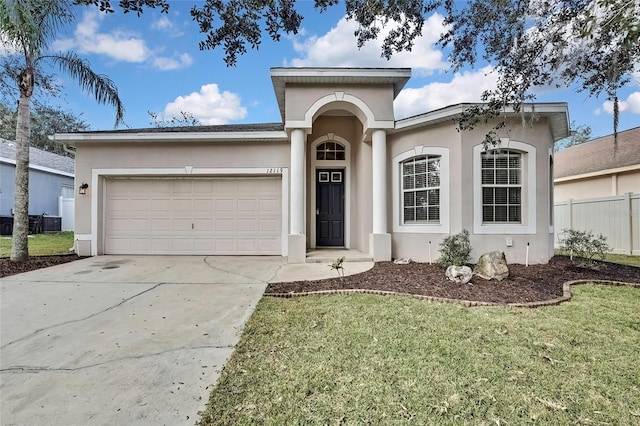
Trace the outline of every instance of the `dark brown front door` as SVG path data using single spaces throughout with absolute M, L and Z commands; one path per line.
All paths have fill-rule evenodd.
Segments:
M 344 179 L 344 170 L 338 169 L 322 169 L 316 171 L 316 240 L 317 246 L 344 246 L 344 196 L 345 192 Z

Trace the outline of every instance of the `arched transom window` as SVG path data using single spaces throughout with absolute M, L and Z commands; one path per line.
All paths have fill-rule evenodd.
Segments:
M 328 141 L 318 145 L 316 149 L 316 160 L 345 160 L 345 146 L 337 142 L 333 141 Z

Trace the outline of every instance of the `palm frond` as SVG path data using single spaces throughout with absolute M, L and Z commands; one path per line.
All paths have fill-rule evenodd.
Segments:
M 0 33 L 3 43 L 17 47 L 25 57 L 27 66 L 31 66 L 31 61 L 36 59 L 46 48 L 60 27 L 71 22 L 73 18 L 71 4 L 66 0 L 2 0 L 0 4 Z
M 83 90 L 93 95 L 97 102 L 101 104 L 107 104 L 112 106 L 116 109 L 115 127 L 122 123 L 125 111 L 115 83 L 107 76 L 103 74 L 97 74 L 92 70 L 88 61 L 79 57 L 78 55 L 72 52 L 68 52 L 47 56 L 43 56 L 42 59 L 49 59 L 59 67 L 61 71 L 65 72 L 77 81 Z

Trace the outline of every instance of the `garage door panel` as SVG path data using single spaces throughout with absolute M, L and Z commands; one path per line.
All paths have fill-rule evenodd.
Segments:
M 172 221 L 172 225 L 171 230 L 174 231 L 180 232 L 189 231 L 193 231 L 192 227 L 192 223 L 191 219 L 175 219 L 173 220 Z
M 171 252 L 171 239 L 164 237 L 166 238 L 150 238 L 150 247 L 149 254 L 162 254 Z
M 276 233 L 280 233 L 281 223 L 279 220 L 275 219 L 259 219 L 258 221 L 259 225 L 258 229 L 262 232 L 269 231 Z
M 147 232 L 151 230 L 150 227 L 151 224 L 148 218 L 136 218 L 129 221 L 129 231 L 136 232 Z
M 240 199 L 238 200 L 237 201 L 237 210 L 240 212 L 247 211 L 251 212 L 255 212 L 257 200 L 253 199 Z
M 175 194 L 183 194 L 187 193 L 189 194 L 193 193 L 193 181 L 189 180 L 175 180 L 173 183 L 172 192 Z
M 212 219 L 194 219 L 194 229 L 195 231 L 204 232 L 209 232 L 214 230 L 214 220 Z
M 282 210 L 281 189 L 282 182 L 280 178 L 239 178 L 166 179 L 118 179 L 108 180 L 106 188 L 105 228 L 105 253 L 116 254 L 215 254 L 222 255 L 245 254 L 281 255 Z
M 237 210 L 237 200 L 232 198 L 224 198 L 220 199 L 215 199 L 215 212 L 233 212 Z
M 194 212 L 198 213 L 199 212 L 210 214 L 213 210 L 213 200 L 211 199 L 197 199 L 193 200 L 193 208 Z
M 260 199 L 259 202 L 259 211 L 263 213 L 272 214 L 278 214 L 281 208 L 281 201 L 274 199 Z

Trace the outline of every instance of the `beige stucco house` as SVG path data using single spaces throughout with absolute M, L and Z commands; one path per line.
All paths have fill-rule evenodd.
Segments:
M 77 250 L 80 255 L 130 254 L 287 255 L 289 262 L 304 262 L 308 249 L 323 247 L 344 247 L 369 253 L 376 261 L 408 256 L 417 261 L 428 261 L 428 246 L 431 241 L 435 259 L 440 241 L 467 228 L 471 234 L 474 257 L 488 250 L 504 250 L 510 262 L 523 263 L 528 243 L 531 263 L 546 263 L 553 253 L 552 190 L 552 143 L 568 135 L 568 111 L 565 103 L 537 104 L 537 122 L 524 129 L 517 114 L 506 112 L 507 121 L 500 148 L 486 153 L 481 143 L 489 126 L 459 133 L 453 120 L 469 105 L 456 105 L 396 121 L 392 102 L 410 78 L 410 69 L 272 68 L 271 76 L 283 123 L 87 132 L 54 135 L 57 141 L 76 147 L 76 186 L 87 183 L 86 195 L 76 196 L 76 228 Z
M 618 132 L 618 140 L 616 145 L 612 134 L 566 149 L 555 154 L 555 201 L 575 200 L 622 195 L 626 193 L 640 193 L 640 127 Z

